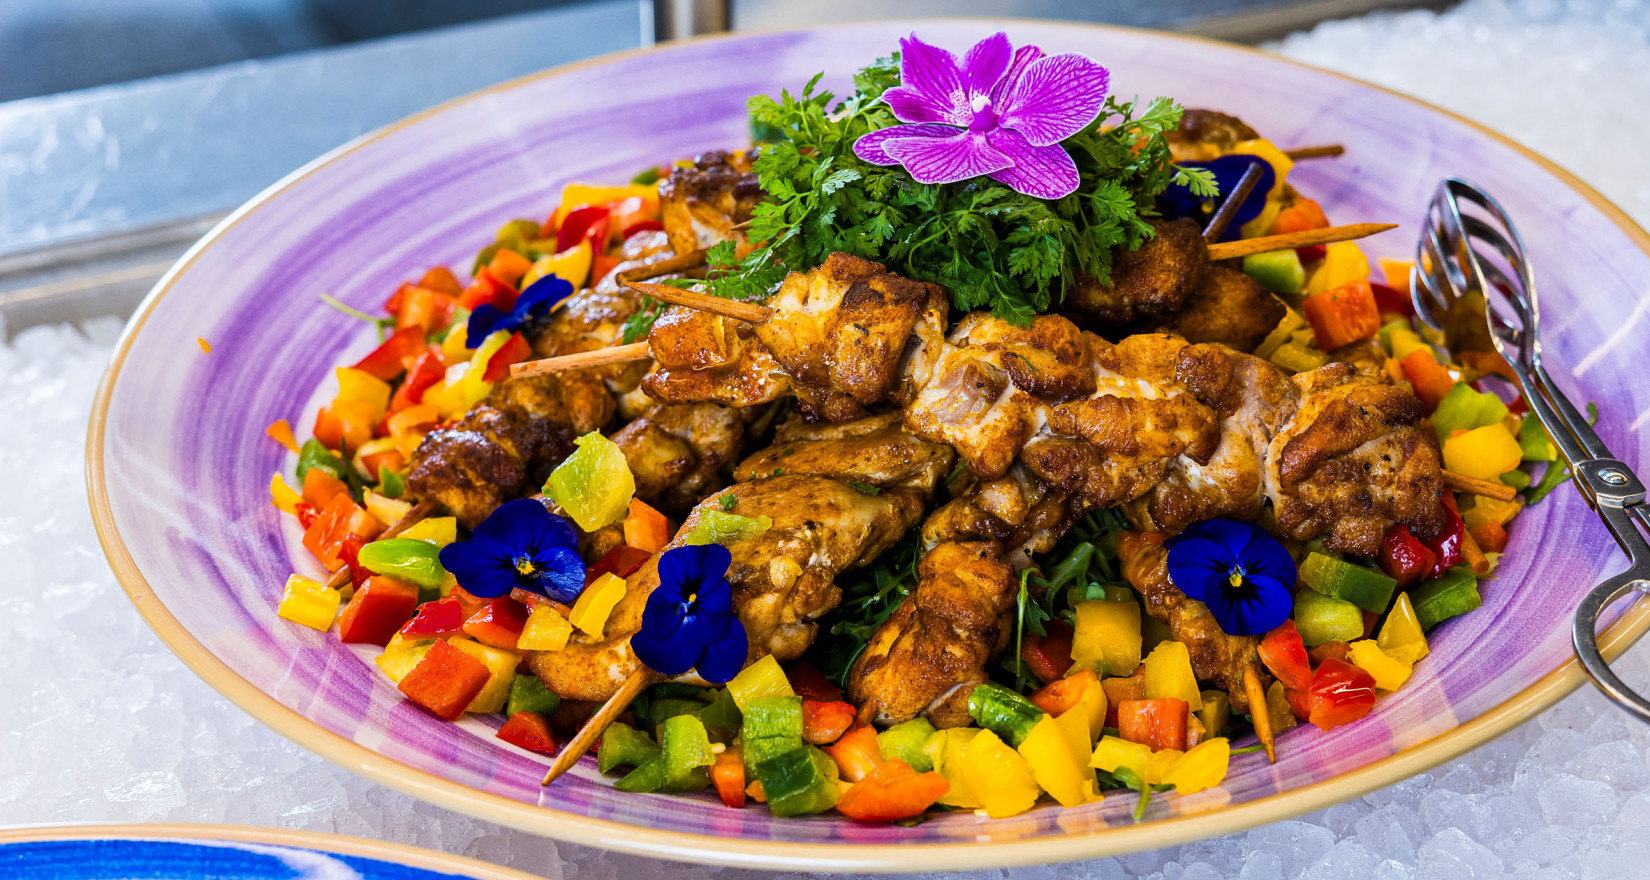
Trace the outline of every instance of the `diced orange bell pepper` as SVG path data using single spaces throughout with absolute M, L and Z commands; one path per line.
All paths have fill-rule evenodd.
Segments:
M 426 350 L 426 332 L 422 326 L 409 326 L 396 332 L 360 361 L 354 365 L 354 369 L 360 370 L 382 380 L 392 381 L 406 370 L 405 360 Z
M 1059 680 L 1070 668 L 1073 663 L 1072 653 L 1074 632 L 1072 626 L 1061 620 L 1050 620 L 1045 623 L 1045 634 L 1041 636 L 1029 635 L 1022 640 L 1021 659 L 1039 680 L 1046 683 Z
M 833 684 L 809 662 L 805 660 L 797 660 L 784 671 L 795 694 L 807 700 L 830 702 L 841 700 L 844 691 Z
M 1500 376 L 1510 381 L 1517 381 L 1516 375 L 1509 364 L 1499 353 L 1492 351 L 1465 350 L 1457 353 L 1461 363 L 1472 368 L 1483 375 L 1495 375 Z
M 436 641 L 418 664 L 398 683 L 398 689 L 412 701 L 441 718 L 451 721 L 458 719 L 488 683 L 490 676 L 489 668 L 478 659 L 454 647 L 448 641 Z
M 395 436 L 402 436 L 421 432 L 434 426 L 440 422 L 440 415 L 434 406 L 419 403 L 412 405 L 398 411 L 393 411 L 385 420 L 386 433 Z
M 659 552 L 670 539 L 669 523 L 665 516 L 641 500 L 633 498 L 630 502 L 627 515 L 623 522 L 623 528 L 625 544 L 650 554 Z
M 1035 705 L 1051 715 L 1058 716 L 1077 704 L 1089 686 L 1099 684 L 1098 678 L 1091 669 L 1084 668 L 1075 674 L 1052 682 L 1030 695 L 1029 699 Z
M 1177 698 L 1160 698 L 1156 699 L 1124 700 L 1118 707 L 1118 727 L 1123 740 L 1149 745 L 1154 751 L 1164 749 L 1185 750 L 1189 712 L 1189 703 Z
M 427 270 L 418 282 L 417 286 L 454 296 L 460 295 L 462 286 L 454 274 L 447 268 L 443 266 L 438 266 Z
M 308 503 L 323 511 L 339 493 L 348 496 L 348 484 L 319 467 L 312 467 L 305 473 L 302 490 L 302 497 Z
M 1109 708 L 1105 727 L 1118 727 L 1118 713 L 1120 705 L 1124 701 L 1145 699 L 1144 675 L 1141 671 L 1127 677 L 1113 677 L 1102 679 L 1101 683 L 1107 697 Z
M 1405 355 L 1401 360 L 1404 373 L 1414 388 L 1417 397 L 1421 399 L 1429 413 L 1435 409 L 1456 382 L 1445 367 L 1439 364 L 1430 348 L 1420 348 Z
M 418 605 L 418 587 L 412 583 L 384 576 L 370 576 L 355 591 L 354 595 L 339 616 L 340 641 L 347 643 L 360 643 L 384 646 L 411 619 Z
M 917 773 L 904 762 L 896 759 L 885 762 L 848 790 L 837 804 L 838 811 L 854 820 L 868 822 L 889 822 L 921 815 L 950 790 L 950 783 L 938 772 Z
M 552 755 L 556 754 L 558 750 L 557 742 L 548 722 L 541 714 L 529 711 L 519 711 L 509 717 L 505 724 L 501 726 L 496 735 L 497 738 L 527 750 Z
M 486 268 L 497 279 L 512 287 L 518 285 L 522 277 L 531 267 L 533 262 L 510 248 L 500 248 L 496 252 Z
M 843 779 L 856 783 L 871 773 L 884 759 L 873 727 L 868 725 L 851 731 L 844 735 L 834 744 L 825 748 L 825 752 L 837 763 Z
M 1319 204 L 1314 200 L 1298 197 L 1290 206 L 1279 212 L 1268 234 L 1276 235 L 1328 227 L 1329 223 Z
M 742 808 L 747 801 L 746 781 L 741 749 L 734 745 L 716 756 L 710 771 L 713 784 L 721 801 L 730 808 Z
M 603 279 L 617 266 L 624 261 L 624 257 L 617 255 L 606 255 L 598 254 L 593 257 L 589 274 L 589 285 L 593 287 Z
M 336 570 L 342 561 L 339 552 L 346 538 L 352 535 L 367 539 L 375 538 L 385 527 L 355 503 L 346 492 L 334 497 L 306 529 L 303 544 L 330 570 Z
M 398 448 L 390 447 L 377 452 L 361 456 L 362 465 L 368 473 L 376 475 L 384 468 L 393 471 L 401 472 L 407 461 L 405 454 Z
M 837 741 L 854 723 L 856 716 L 856 710 L 850 703 L 840 701 L 824 702 L 804 699 L 803 704 L 803 739 L 809 743 L 816 745 L 824 745 Z
M 1302 308 L 1305 317 L 1311 326 L 1318 346 L 1326 352 L 1354 342 L 1374 337 L 1381 327 L 1380 313 L 1370 283 L 1367 279 L 1362 279 L 1307 297 Z
M 295 453 L 299 452 L 299 447 L 295 439 L 290 423 L 285 419 L 278 419 L 266 428 L 266 434 L 288 450 Z
M 1503 525 L 1495 521 L 1487 521 L 1469 529 L 1468 533 L 1474 540 L 1480 549 L 1485 552 L 1501 552 L 1505 549 L 1507 542 L 1507 534 Z
M 507 650 L 516 650 L 521 634 L 527 623 L 528 612 L 522 604 L 507 596 L 501 596 L 490 600 L 479 610 L 465 620 L 462 627 L 464 632 L 481 643 Z
M 410 327 L 420 327 L 429 333 L 447 326 L 457 303 L 457 298 L 429 289 L 415 286 L 404 289 L 401 306 L 396 318 L 395 326 L 398 331 Z

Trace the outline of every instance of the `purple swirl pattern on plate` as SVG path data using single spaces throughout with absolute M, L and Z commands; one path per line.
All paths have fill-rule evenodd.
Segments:
M 504 221 L 547 214 L 567 182 L 626 181 L 639 169 L 705 150 L 746 144 L 744 101 L 750 95 L 798 88 L 821 68 L 835 87 L 914 29 L 939 46 L 967 47 L 1003 22 L 876 23 L 691 43 L 559 71 L 471 96 L 381 133 L 290 180 L 222 228 L 150 301 L 109 393 L 102 462 L 114 529 L 155 598 L 186 632 L 248 683 L 313 723 L 398 763 L 392 782 L 428 798 L 430 776 L 532 806 L 535 812 L 490 815 L 540 833 L 679 858 L 758 864 L 878 867 L 855 858 L 868 845 L 1051 842 L 1060 835 L 1096 835 L 1061 857 L 1110 851 L 1105 830 L 1129 827 L 1132 798 L 993 821 L 953 812 L 911 828 L 859 825 L 836 816 L 774 821 L 763 809 L 728 810 L 713 798 L 623 794 L 586 762 L 549 790 L 538 786 L 546 762 L 499 743 L 483 722 L 448 725 L 406 703 L 367 658 L 326 635 L 279 621 L 274 610 L 288 572 L 312 564 L 267 498 L 268 475 L 292 463 L 262 429 L 282 417 L 304 430 L 332 368 L 371 349 L 371 331 L 319 303 L 321 292 L 372 313 L 399 283 L 438 263 L 461 269 Z M 1601 436 L 1631 466 L 1643 463 L 1650 388 L 1635 360 L 1650 303 L 1650 258 L 1616 220 L 1538 162 L 1468 125 L 1369 86 L 1234 47 L 1124 30 L 1025 22 L 1006 25 L 1015 42 L 1089 54 L 1112 70 L 1115 95 L 1159 95 L 1235 113 L 1282 146 L 1343 142 L 1345 157 L 1299 165 L 1290 180 L 1338 221 L 1394 220 L 1405 227 L 1368 241 L 1370 256 L 1409 257 L 1423 208 L 1441 176 L 1462 175 L 1494 191 L 1521 226 L 1543 289 L 1547 361 L 1572 399 L 1599 403 Z M 1568 627 L 1578 597 L 1624 561 L 1592 514 L 1569 489 L 1521 517 L 1481 610 L 1442 626 L 1410 683 L 1363 721 L 1323 734 L 1307 726 L 1283 735 L 1275 767 L 1254 753 L 1237 759 L 1224 786 L 1197 795 L 1164 797 L 1150 818 L 1226 813 L 1369 765 L 1451 730 L 1513 698 L 1570 658 Z M 1049 857 L 970 848 L 968 853 L 911 849 L 906 867 L 982 866 Z M 784 857 L 746 845 L 757 843 L 815 844 Z M 597 834 L 571 817 L 615 821 Z

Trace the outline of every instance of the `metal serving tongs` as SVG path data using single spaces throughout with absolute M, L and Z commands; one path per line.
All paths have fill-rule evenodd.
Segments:
M 1637 526 L 1650 527 L 1644 483 L 1621 461 L 1614 457 L 1573 404 L 1563 395 L 1543 366 L 1538 331 L 1539 310 L 1532 270 L 1519 233 L 1503 207 L 1483 189 L 1456 177 L 1443 180 L 1430 204 L 1411 276 L 1412 299 L 1418 316 L 1433 329 L 1444 330 L 1439 318 L 1473 292 L 1483 296 L 1491 341 L 1515 373 L 1529 407 L 1549 432 L 1584 498 L 1593 507 L 1630 560 L 1629 569 L 1598 584 L 1579 604 L 1573 626 L 1573 645 L 1586 673 L 1613 701 L 1641 720 L 1650 723 L 1650 700 L 1630 689 L 1610 668 L 1597 645 L 1597 625 L 1604 608 L 1631 593 L 1650 593 L 1650 545 Z

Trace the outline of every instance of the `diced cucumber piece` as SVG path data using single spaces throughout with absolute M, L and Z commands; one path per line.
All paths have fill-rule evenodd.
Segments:
M 927 719 L 918 717 L 891 727 L 877 734 L 878 745 L 885 758 L 902 760 L 918 773 L 927 772 L 933 769 L 932 758 L 923 750 L 927 740 L 936 730 Z
M 605 775 L 620 766 L 639 767 L 651 761 L 660 754 L 660 747 L 646 734 L 625 724 L 615 722 L 603 732 L 597 754 L 598 770 Z
M 1476 577 L 1468 566 L 1455 566 L 1450 568 L 1441 576 L 1410 591 L 1410 597 L 1418 620 L 1423 630 L 1430 630 L 1440 622 L 1478 608 L 1483 603 L 1476 587 Z
M 661 746 L 664 763 L 661 791 L 680 792 L 702 790 L 710 785 L 708 767 L 714 763 L 715 757 L 704 726 L 697 716 L 682 714 L 670 718 L 664 722 Z
M 758 765 L 756 776 L 760 780 L 772 814 L 781 817 L 822 812 L 835 806 L 840 798 L 840 789 L 836 783 L 835 764 L 816 747 L 804 746 L 777 755 Z
M 1310 647 L 1336 640 L 1350 642 L 1362 637 L 1364 628 L 1361 608 L 1349 602 L 1308 589 L 1295 593 L 1294 618 L 1300 635 L 1306 645 Z
M 1358 607 L 1376 614 L 1384 612 L 1390 603 L 1397 581 L 1382 573 L 1323 554 L 1314 552 L 1308 554 L 1299 569 L 1300 579 L 1317 592 L 1350 602 Z
M 1242 270 L 1273 292 L 1288 295 L 1298 294 L 1305 285 L 1307 276 L 1297 252 L 1290 249 L 1249 255 L 1243 258 Z
M 658 792 L 664 782 L 665 770 L 665 757 L 660 754 L 637 767 L 614 784 L 615 789 L 627 792 Z
M 507 702 L 506 716 L 511 716 L 521 711 L 532 711 L 547 718 L 557 711 L 560 701 L 560 697 L 543 684 L 535 675 L 517 675 L 513 681 Z
M 1024 697 L 1002 686 L 987 682 L 975 685 L 968 702 L 970 716 L 983 728 L 994 732 L 1013 748 L 1018 748 L 1032 728 L 1047 714 Z

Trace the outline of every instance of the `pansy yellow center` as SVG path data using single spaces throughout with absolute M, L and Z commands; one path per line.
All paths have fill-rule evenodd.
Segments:
M 523 556 L 524 557 L 516 557 L 515 564 L 516 571 L 523 576 L 530 576 L 536 573 L 536 568 L 531 558 Z
M 1229 585 L 1234 588 L 1240 587 L 1244 584 L 1245 572 L 1241 566 L 1234 566 L 1230 572 L 1228 578 Z

